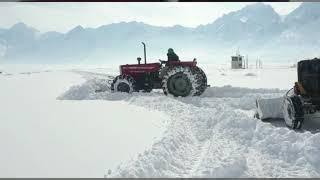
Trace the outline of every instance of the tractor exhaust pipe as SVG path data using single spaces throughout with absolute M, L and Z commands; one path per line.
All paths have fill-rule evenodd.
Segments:
M 146 46 L 144 42 L 142 42 L 142 43 L 144 47 L 144 61 L 146 65 Z

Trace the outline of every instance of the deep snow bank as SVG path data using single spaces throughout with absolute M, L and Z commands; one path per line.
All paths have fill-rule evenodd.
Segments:
M 169 118 L 166 114 L 155 110 L 150 111 L 142 107 L 138 107 L 121 101 L 68 101 L 56 100 L 57 96 L 65 92 L 70 86 L 85 83 L 84 74 L 79 75 L 72 72 L 54 69 L 54 67 L 29 69 L 29 67 L 16 68 L 11 70 L 6 69 L 10 75 L 0 74 L 0 140 L 1 144 L 0 153 L 0 178 L 18 178 L 22 177 L 41 178 L 46 177 L 50 178 L 65 177 L 71 178 L 80 177 L 103 177 L 104 169 L 115 167 L 119 161 L 127 160 L 152 145 L 155 137 L 160 137 L 165 129 L 165 123 Z M 90 99 L 87 97 L 79 97 L 76 99 Z
M 319 155 L 320 151 L 320 134 L 314 133 L 304 130 L 297 132 L 287 129 L 283 123 L 265 123 L 253 118 L 256 97 L 277 97 L 282 96 L 284 92 L 276 89 L 259 89 L 237 88 L 229 86 L 219 87 L 211 87 L 200 97 L 176 98 L 163 95 L 161 91 L 156 91 L 149 93 L 134 93 L 130 94 L 103 92 L 95 93 L 95 88 L 104 86 L 102 81 L 94 78 L 81 85 L 73 87 L 58 98 L 63 99 L 89 99 L 120 100 L 133 105 L 163 112 L 171 117 L 163 137 L 156 142 L 149 148 L 139 154 L 133 159 L 123 162 L 113 169 L 111 174 L 106 172 L 106 177 L 317 177 L 320 173 Z

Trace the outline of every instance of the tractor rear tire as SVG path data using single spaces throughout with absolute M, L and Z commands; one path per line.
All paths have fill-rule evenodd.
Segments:
M 127 75 L 120 75 L 116 77 L 111 84 L 111 91 L 114 92 L 120 92 L 133 93 L 131 92 L 135 91 L 135 81 L 131 76 Z
M 165 95 L 171 94 L 172 95 L 176 97 L 180 97 L 179 96 L 183 97 L 200 95 L 202 90 L 198 81 L 204 81 L 202 76 L 199 70 L 194 70 L 193 71 L 192 67 L 174 66 L 176 67 L 168 67 L 168 68 L 164 73 L 163 79 L 162 82 L 162 88 Z M 198 71 L 198 73 L 194 73 L 197 72 Z
M 207 86 L 207 79 L 206 75 L 202 69 L 196 66 L 192 68 L 193 73 L 196 75 L 196 83 L 198 84 L 196 88 L 196 94 L 195 92 L 194 96 L 199 96 L 206 90 Z
M 286 126 L 287 126 L 292 129 L 299 129 L 303 126 L 302 125 L 304 119 L 304 115 L 303 104 L 299 96 L 295 95 L 293 96 L 285 96 L 283 104 L 283 113 Z

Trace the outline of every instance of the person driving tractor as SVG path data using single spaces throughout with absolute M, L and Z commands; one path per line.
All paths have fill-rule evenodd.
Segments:
M 169 48 L 168 51 L 167 55 L 168 57 L 168 61 L 179 61 L 179 56 L 176 54 L 175 53 L 173 49 L 171 48 Z

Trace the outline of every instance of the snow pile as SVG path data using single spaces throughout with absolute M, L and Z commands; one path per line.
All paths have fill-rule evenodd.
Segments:
M 72 95 L 71 91 L 66 97 L 77 99 L 101 99 L 103 98 L 93 94 L 97 85 L 104 84 L 97 79 L 90 80 L 90 74 L 85 72 L 88 82 L 77 73 L 54 70 L 54 66 L 50 68 L 51 72 L 45 72 L 46 69 L 30 69 L 26 67 L 21 69 L 14 69 L 3 68 L 13 74 L 9 76 L 0 74 L 1 91 L 0 96 L 0 140 L 1 144 L 0 153 L 0 178 L 15 178 L 19 177 L 34 178 L 77 178 L 81 177 L 90 178 L 101 178 L 105 169 L 110 169 L 116 166 L 120 161 L 124 161 L 151 146 L 157 137 L 161 137 L 166 127 L 166 122 L 171 119 L 165 113 L 157 111 L 150 111 L 142 107 L 138 107 L 124 102 L 99 100 L 76 101 L 56 100 L 57 96 L 64 93 L 70 86 L 85 83 L 78 89 L 73 89 L 77 94 Z M 85 94 L 92 94 L 91 96 L 85 96 Z
M 59 98 L 62 99 L 91 99 L 120 100 L 132 105 L 162 112 L 171 117 L 163 136 L 150 147 L 133 158 L 123 162 L 109 173 L 105 173 L 105 177 L 316 177 L 320 175 L 320 162 L 318 156 L 320 152 L 320 134 L 313 134 L 305 129 L 298 133 L 285 127 L 284 123 L 265 123 L 254 118 L 255 98 L 280 97 L 285 92 L 277 89 L 259 89 L 239 88 L 230 86 L 216 87 L 209 87 L 201 97 L 174 98 L 170 96 L 166 96 L 160 91 L 154 91 L 150 93 L 134 93 L 130 94 L 120 93 L 113 94 L 108 91 L 98 93 L 94 93 L 94 89 L 103 85 L 101 80 L 89 80 L 80 86 L 74 86 Z
M 252 94 L 268 94 L 273 93 L 282 94 L 287 91 L 276 89 L 268 89 L 264 88 L 254 89 L 238 87 L 233 87 L 229 85 L 225 85 L 227 86 L 217 87 L 208 88 L 202 96 L 203 97 L 237 97 L 239 98 L 245 95 Z
M 86 83 L 85 83 L 81 85 L 72 86 L 69 90 L 62 95 L 57 98 L 57 99 L 61 100 L 62 99 L 78 100 L 82 100 L 87 99 L 85 100 L 99 99 L 103 97 L 97 96 L 97 95 L 101 94 L 99 93 L 96 94 L 96 90 L 103 91 L 107 91 L 108 89 L 108 82 L 104 79 L 89 79 L 91 80 L 87 80 Z

